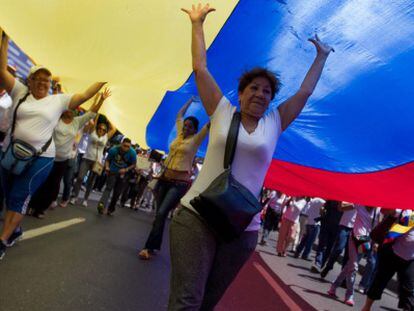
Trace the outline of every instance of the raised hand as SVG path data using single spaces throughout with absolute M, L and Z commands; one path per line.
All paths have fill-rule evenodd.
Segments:
M 329 55 L 330 52 L 335 52 L 335 50 L 330 46 L 322 42 L 319 38 L 317 34 L 316 34 L 314 38 L 309 38 L 308 41 L 309 41 L 315 45 L 318 54 Z
M 197 6 L 197 7 L 193 4 L 191 9 L 186 9 L 182 8 L 181 10 L 189 15 L 190 19 L 192 23 L 203 23 L 207 15 L 211 12 L 215 11 L 215 9 L 211 7 L 207 4 L 203 7 L 200 2 Z
M 109 88 L 105 88 L 101 95 L 103 100 L 105 100 L 109 97 L 111 96 L 111 92 Z

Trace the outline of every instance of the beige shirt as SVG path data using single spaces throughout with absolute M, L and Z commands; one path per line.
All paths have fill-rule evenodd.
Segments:
M 202 142 L 206 136 L 208 132 L 207 126 L 204 126 L 201 131 L 194 135 L 188 137 L 184 139 L 183 134 L 183 125 L 184 123 L 182 117 L 176 120 L 177 133 L 177 137 L 170 145 L 170 151 L 165 163 L 165 166 L 169 169 L 177 171 L 191 172 L 194 158 L 199 147 Z

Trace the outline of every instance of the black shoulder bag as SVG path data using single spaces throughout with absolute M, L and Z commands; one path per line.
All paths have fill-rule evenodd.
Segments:
M 218 176 L 209 186 L 209 187 L 198 196 L 189 202 L 206 222 L 210 228 L 218 237 L 226 242 L 229 242 L 239 237 L 245 230 L 252 220 L 254 216 L 263 209 L 258 199 L 245 187 L 234 178 L 231 172 L 231 165 L 233 161 L 237 144 L 238 133 L 241 120 L 241 114 L 237 111 L 233 116 L 226 143 L 224 162 L 224 167 L 225 171 Z
M 23 141 L 19 139 L 14 139 L 14 132 L 16 124 L 17 111 L 21 104 L 26 100 L 30 93 L 27 93 L 24 97 L 19 100 L 14 111 L 13 118 L 10 135 L 10 141 L 8 146 L 6 150 L 2 155 L 1 162 L 1 166 L 6 170 L 15 175 L 20 175 L 30 167 L 34 160 L 47 150 L 50 145 L 52 141 L 53 137 L 51 137 L 41 149 L 42 150 L 38 150 L 30 144 Z

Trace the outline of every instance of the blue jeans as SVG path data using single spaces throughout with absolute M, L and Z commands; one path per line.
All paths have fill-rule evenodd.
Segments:
M 175 182 L 163 180 L 159 180 L 157 185 L 155 191 L 157 198 L 157 210 L 155 219 L 153 223 L 151 231 L 145 245 L 145 249 L 152 250 L 159 250 L 161 247 L 162 241 L 166 218 L 168 217 L 168 213 L 178 205 L 181 199 L 188 190 L 188 183 L 184 182 Z
M 359 264 L 360 259 L 362 258 L 362 254 L 358 253 L 357 245 L 356 245 L 354 240 L 351 236 L 348 240 L 349 259 L 344 267 L 333 283 L 331 289 L 335 290 L 336 288 L 340 286 L 343 281 L 346 280 L 346 285 L 347 289 L 346 290 L 345 299 L 353 299 L 354 290 L 354 286 L 356 274 L 358 270 Z
M 359 286 L 366 290 L 370 288 L 377 269 L 377 253 L 371 248 L 367 254 L 366 255 L 367 264 L 366 264 L 364 273 L 361 280 L 359 284 Z
M 343 251 L 346 247 L 347 246 L 349 237 L 352 230 L 352 229 L 341 225 L 335 241 L 334 246 L 333 246 L 326 264 L 324 268 L 324 271 L 328 272 L 333 269 L 335 263 Z
M 68 201 L 70 197 L 71 190 L 76 167 L 76 162 L 77 158 L 76 157 L 72 159 L 67 160 L 69 161 L 68 162 L 66 170 L 64 174 L 63 180 L 64 184 L 64 188 L 62 197 L 62 201 Z
M 302 256 L 303 259 L 307 259 L 312 249 L 313 244 L 315 241 L 319 233 L 320 227 L 319 225 L 306 225 L 306 231 L 303 237 L 302 238 L 300 243 L 296 250 L 296 256 L 300 256 L 301 252 L 303 251 Z

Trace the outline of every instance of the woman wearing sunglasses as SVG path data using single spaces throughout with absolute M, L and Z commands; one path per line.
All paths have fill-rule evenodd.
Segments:
M 79 170 L 73 190 L 72 198 L 69 204 L 76 204 L 84 177 L 89 173 L 85 192 L 82 204 L 83 206 L 87 207 L 87 202 L 95 180 L 97 175 L 93 167 L 101 164 L 105 147 L 108 141 L 116 133 L 116 127 L 108 121 L 109 129 L 107 123 L 99 122 L 99 115 L 95 118 L 96 129 L 92 128 L 91 132 L 89 135 L 87 148 L 85 154 L 82 159 Z

